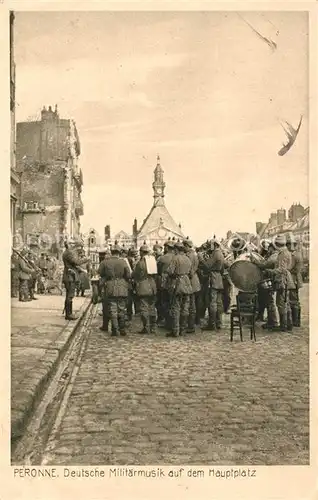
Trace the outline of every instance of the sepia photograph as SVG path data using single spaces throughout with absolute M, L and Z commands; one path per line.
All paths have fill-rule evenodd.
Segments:
M 127 466 L 153 466 L 148 475 L 155 475 L 157 466 L 305 466 L 310 464 L 309 329 L 310 222 L 309 179 L 309 13 L 304 11 L 158 11 L 9 11 L 7 20 L 10 33 L 10 103 L 11 117 L 10 212 L 11 236 L 11 466 L 112 466 L 115 478 L 127 475 Z

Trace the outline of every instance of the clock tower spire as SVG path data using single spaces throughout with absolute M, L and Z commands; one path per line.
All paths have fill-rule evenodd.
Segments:
M 164 197 L 165 183 L 163 177 L 163 170 L 160 163 L 160 158 L 158 154 L 157 159 L 157 163 L 156 167 L 154 171 L 154 181 L 152 185 L 154 193 L 153 198 L 154 196 L 154 206 L 163 205 L 164 205 Z

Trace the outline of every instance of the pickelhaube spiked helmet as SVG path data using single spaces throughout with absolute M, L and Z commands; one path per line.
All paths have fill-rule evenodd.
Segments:
M 141 252 L 148 253 L 151 251 L 149 247 L 145 244 L 141 246 L 140 249 Z

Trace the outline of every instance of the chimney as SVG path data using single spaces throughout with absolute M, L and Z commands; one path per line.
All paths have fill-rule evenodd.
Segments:
M 136 237 L 138 232 L 137 220 L 135 217 L 133 225 L 133 237 Z
M 105 228 L 104 232 L 105 236 L 105 239 L 106 241 L 110 239 L 111 237 L 110 229 L 110 225 L 106 225 Z

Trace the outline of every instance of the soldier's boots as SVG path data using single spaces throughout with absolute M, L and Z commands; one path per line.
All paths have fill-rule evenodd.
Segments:
M 288 311 L 287 316 L 287 331 L 291 332 L 292 330 L 293 332 L 293 324 L 292 315 L 291 311 Z
M 192 334 L 190 333 L 195 333 L 195 315 L 191 315 L 193 314 L 189 315 L 188 323 L 188 327 L 186 331 L 186 333 Z
M 298 311 L 298 318 L 297 325 L 295 326 L 300 327 L 301 325 L 301 309 L 299 306 Z
M 292 319 L 290 314 L 279 313 L 280 323 L 279 330 L 283 332 L 290 331 L 292 331 Z
M 209 322 L 206 326 L 201 329 L 204 331 L 216 331 L 216 325 L 212 323 Z
M 119 332 L 121 336 L 126 336 L 126 318 L 124 317 L 119 317 L 118 321 L 119 325 Z
M 172 332 L 168 332 L 166 335 L 166 337 L 170 337 L 171 339 L 171 337 L 175 338 L 179 336 L 179 333 L 175 331 L 170 331 Z
M 210 314 L 209 317 L 208 323 L 205 327 L 201 328 L 205 331 L 216 331 L 216 313 L 212 314 Z
M 222 328 L 222 313 L 219 311 L 217 311 L 216 318 L 216 328 L 217 330 L 221 330 Z
M 300 327 L 301 325 L 300 319 L 301 317 L 301 311 L 300 307 L 296 306 L 292 306 L 291 310 L 292 318 L 292 322 L 294 327 Z
M 100 328 L 101 331 L 108 332 L 109 323 L 109 319 L 108 321 L 103 318 L 103 324 Z
M 179 336 L 183 336 L 185 333 L 187 327 L 188 321 L 188 316 L 186 316 L 182 315 L 180 318 L 179 332 Z
M 73 321 L 78 319 L 78 317 L 74 315 L 73 314 L 73 305 L 72 301 L 66 301 L 65 308 L 65 319 L 69 321 Z
M 150 331 L 152 334 L 156 334 L 157 332 L 157 320 L 156 316 L 151 316 L 150 319 Z
M 142 314 L 141 318 L 143 326 L 142 330 L 137 333 L 142 334 L 149 334 L 150 332 L 150 327 L 149 323 L 148 318 L 143 315 Z

